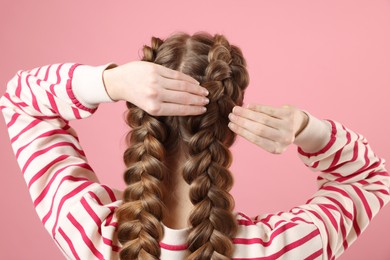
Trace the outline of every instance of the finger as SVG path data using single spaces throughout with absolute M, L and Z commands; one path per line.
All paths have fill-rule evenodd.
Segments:
M 281 120 L 278 118 L 273 117 L 268 115 L 267 114 L 258 112 L 253 110 L 238 106 L 235 106 L 232 111 L 234 115 L 237 115 L 251 120 L 268 126 L 276 129 L 280 129 L 281 125 Z
M 270 116 L 277 118 L 283 119 L 286 115 L 286 108 L 283 107 L 281 108 L 265 105 L 259 104 L 249 104 L 248 103 L 247 108 L 258 112 L 267 114 Z
M 206 88 L 199 86 L 201 85 L 196 84 L 186 81 L 181 80 L 169 79 L 164 77 L 160 77 L 159 79 L 159 83 L 163 88 L 178 91 L 187 92 L 195 94 L 202 96 L 208 95 L 208 92 Z
M 169 103 L 183 104 L 186 105 L 196 105 L 203 106 L 209 103 L 209 99 L 203 96 L 196 95 L 191 93 L 187 92 L 176 91 L 168 89 L 163 89 L 161 92 L 161 101 Z
M 198 115 L 202 114 L 208 110 L 203 106 L 187 105 L 186 105 L 170 103 L 163 103 L 162 102 L 161 107 L 156 115 L 163 116 L 181 116 Z
M 257 145 L 267 151 L 271 153 L 276 153 L 276 146 L 277 144 L 271 140 L 256 135 L 244 128 L 243 128 L 236 124 L 232 122 L 231 121 L 228 125 L 231 130 L 237 134 L 241 136 L 247 140 Z
M 273 128 L 254 121 L 250 120 L 246 118 L 235 115 L 231 113 L 229 116 L 230 121 L 235 124 L 257 136 L 263 137 L 273 141 L 277 141 L 279 138 L 280 134 L 278 130 Z
M 172 79 L 181 80 L 193 83 L 199 85 L 199 82 L 190 76 L 179 71 L 170 69 L 161 65 L 157 65 L 157 72 L 163 77 Z

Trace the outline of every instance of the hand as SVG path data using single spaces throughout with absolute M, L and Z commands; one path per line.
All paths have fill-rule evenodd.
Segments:
M 276 154 L 280 154 L 284 152 L 290 144 L 294 142 L 295 137 L 305 128 L 308 122 L 308 115 L 301 110 L 293 106 L 288 105 L 284 105 L 281 107 L 273 107 L 271 106 L 250 104 L 245 108 L 237 106 L 233 108 L 233 113 L 229 114 L 230 123 L 229 124 L 229 128 L 234 132 L 271 153 Z
M 104 71 L 103 76 L 107 92 L 111 99 L 115 101 L 122 100 L 128 101 L 144 110 L 151 115 L 160 116 L 176 115 L 180 116 L 203 114 L 206 110 L 205 105 L 209 102 L 205 96 L 209 94 L 206 89 L 200 86 L 196 80 L 189 76 L 178 71 L 172 70 L 160 65 L 149 62 L 141 61 L 134 61 Z

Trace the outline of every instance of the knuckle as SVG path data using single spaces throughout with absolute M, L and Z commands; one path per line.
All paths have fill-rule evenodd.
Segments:
M 150 102 L 147 108 L 147 112 L 152 115 L 159 115 L 161 108 L 161 104 L 154 102 Z
M 149 88 L 147 91 L 146 95 L 148 95 L 146 96 L 152 99 L 156 99 L 157 98 L 159 94 L 157 89 L 153 88 Z
M 286 136 L 283 141 L 284 141 L 285 144 L 289 144 L 293 142 L 293 140 L 292 136 Z
M 277 153 L 277 149 L 276 146 L 272 146 L 272 147 L 269 151 L 270 153 L 275 154 Z
M 173 72 L 173 78 L 179 78 L 180 76 L 180 72 L 175 70 Z
M 158 73 L 158 69 L 156 64 L 150 64 L 149 68 L 149 72 L 151 72 L 153 74 L 157 74 Z
M 275 147 L 274 150 L 274 154 L 281 154 L 283 152 L 281 148 L 279 147 Z
M 156 76 L 152 76 L 147 80 L 149 80 L 149 84 L 153 86 L 153 85 L 157 85 L 158 83 L 158 78 Z

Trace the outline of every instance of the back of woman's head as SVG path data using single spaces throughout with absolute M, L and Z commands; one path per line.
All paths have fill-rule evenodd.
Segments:
M 124 192 L 123 203 L 116 212 L 118 219 L 118 238 L 122 245 L 121 259 L 158 259 L 161 251 L 159 243 L 163 237 L 163 228 L 162 223 L 164 208 L 163 200 L 169 183 L 169 169 L 168 158 L 174 158 L 180 153 L 185 153 L 186 161 L 183 168 L 183 178 L 190 186 L 189 197 L 194 206 L 189 218 L 190 227 L 188 238 L 189 259 L 230 259 L 234 249 L 231 239 L 237 231 L 236 218 L 233 213 L 234 201 L 229 192 L 233 184 L 233 178 L 229 168 L 233 159 L 229 148 L 234 142 L 237 135 L 228 128 L 228 115 L 235 105 L 242 106 L 244 94 L 249 79 L 244 58 L 240 49 L 230 44 L 222 34 L 212 36 L 206 33 L 198 33 L 191 36 L 180 32 L 164 40 L 153 37 L 151 46 L 143 46 L 143 60 L 156 63 L 189 75 L 199 81 L 202 86 L 208 89 L 210 101 L 204 114 L 192 116 L 152 116 L 134 105 L 128 102 L 127 124 L 133 129 L 128 133 L 129 145 L 123 156 L 127 169 L 124 174 L 125 181 L 128 185 Z

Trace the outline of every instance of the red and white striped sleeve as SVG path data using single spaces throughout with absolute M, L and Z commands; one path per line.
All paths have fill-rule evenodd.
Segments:
M 379 157 L 374 153 L 365 137 L 358 133 L 353 131 L 336 121 L 328 119 L 318 119 L 306 111 L 309 117 L 308 125 L 298 136 L 294 142 L 297 146 L 298 156 L 311 171 L 319 173 L 317 180 L 319 190 L 303 205 L 295 207 L 289 211 L 276 214 L 263 214 L 252 218 L 253 222 L 260 226 L 265 226 L 273 230 L 282 223 L 292 223 L 296 229 L 296 233 L 282 232 L 287 236 L 282 240 L 285 245 L 283 249 L 287 256 L 290 250 L 312 244 L 306 251 L 309 255 L 304 259 L 316 259 L 321 256 L 325 259 L 337 259 L 357 238 L 366 228 L 373 218 L 390 200 L 390 176 L 385 167 L 385 159 Z M 322 243 L 322 248 L 316 250 L 316 234 L 309 226 L 314 225 L 319 233 Z
M 12 147 L 26 183 L 37 213 L 45 227 L 65 256 L 69 259 L 117 259 L 120 246 L 115 236 L 115 225 L 114 210 L 121 204 L 121 193 L 104 185 L 100 184 L 97 177 L 88 163 L 75 131 L 69 124 L 69 120 L 80 119 L 88 117 L 94 113 L 101 102 L 112 102 L 105 91 L 102 76 L 104 69 L 116 65 L 112 63 L 97 67 L 71 63 L 63 63 L 40 67 L 27 71 L 20 70 L 8 83 L 6 93 L 0 98 L 0 107 L 3 113 L 8 130 Z

